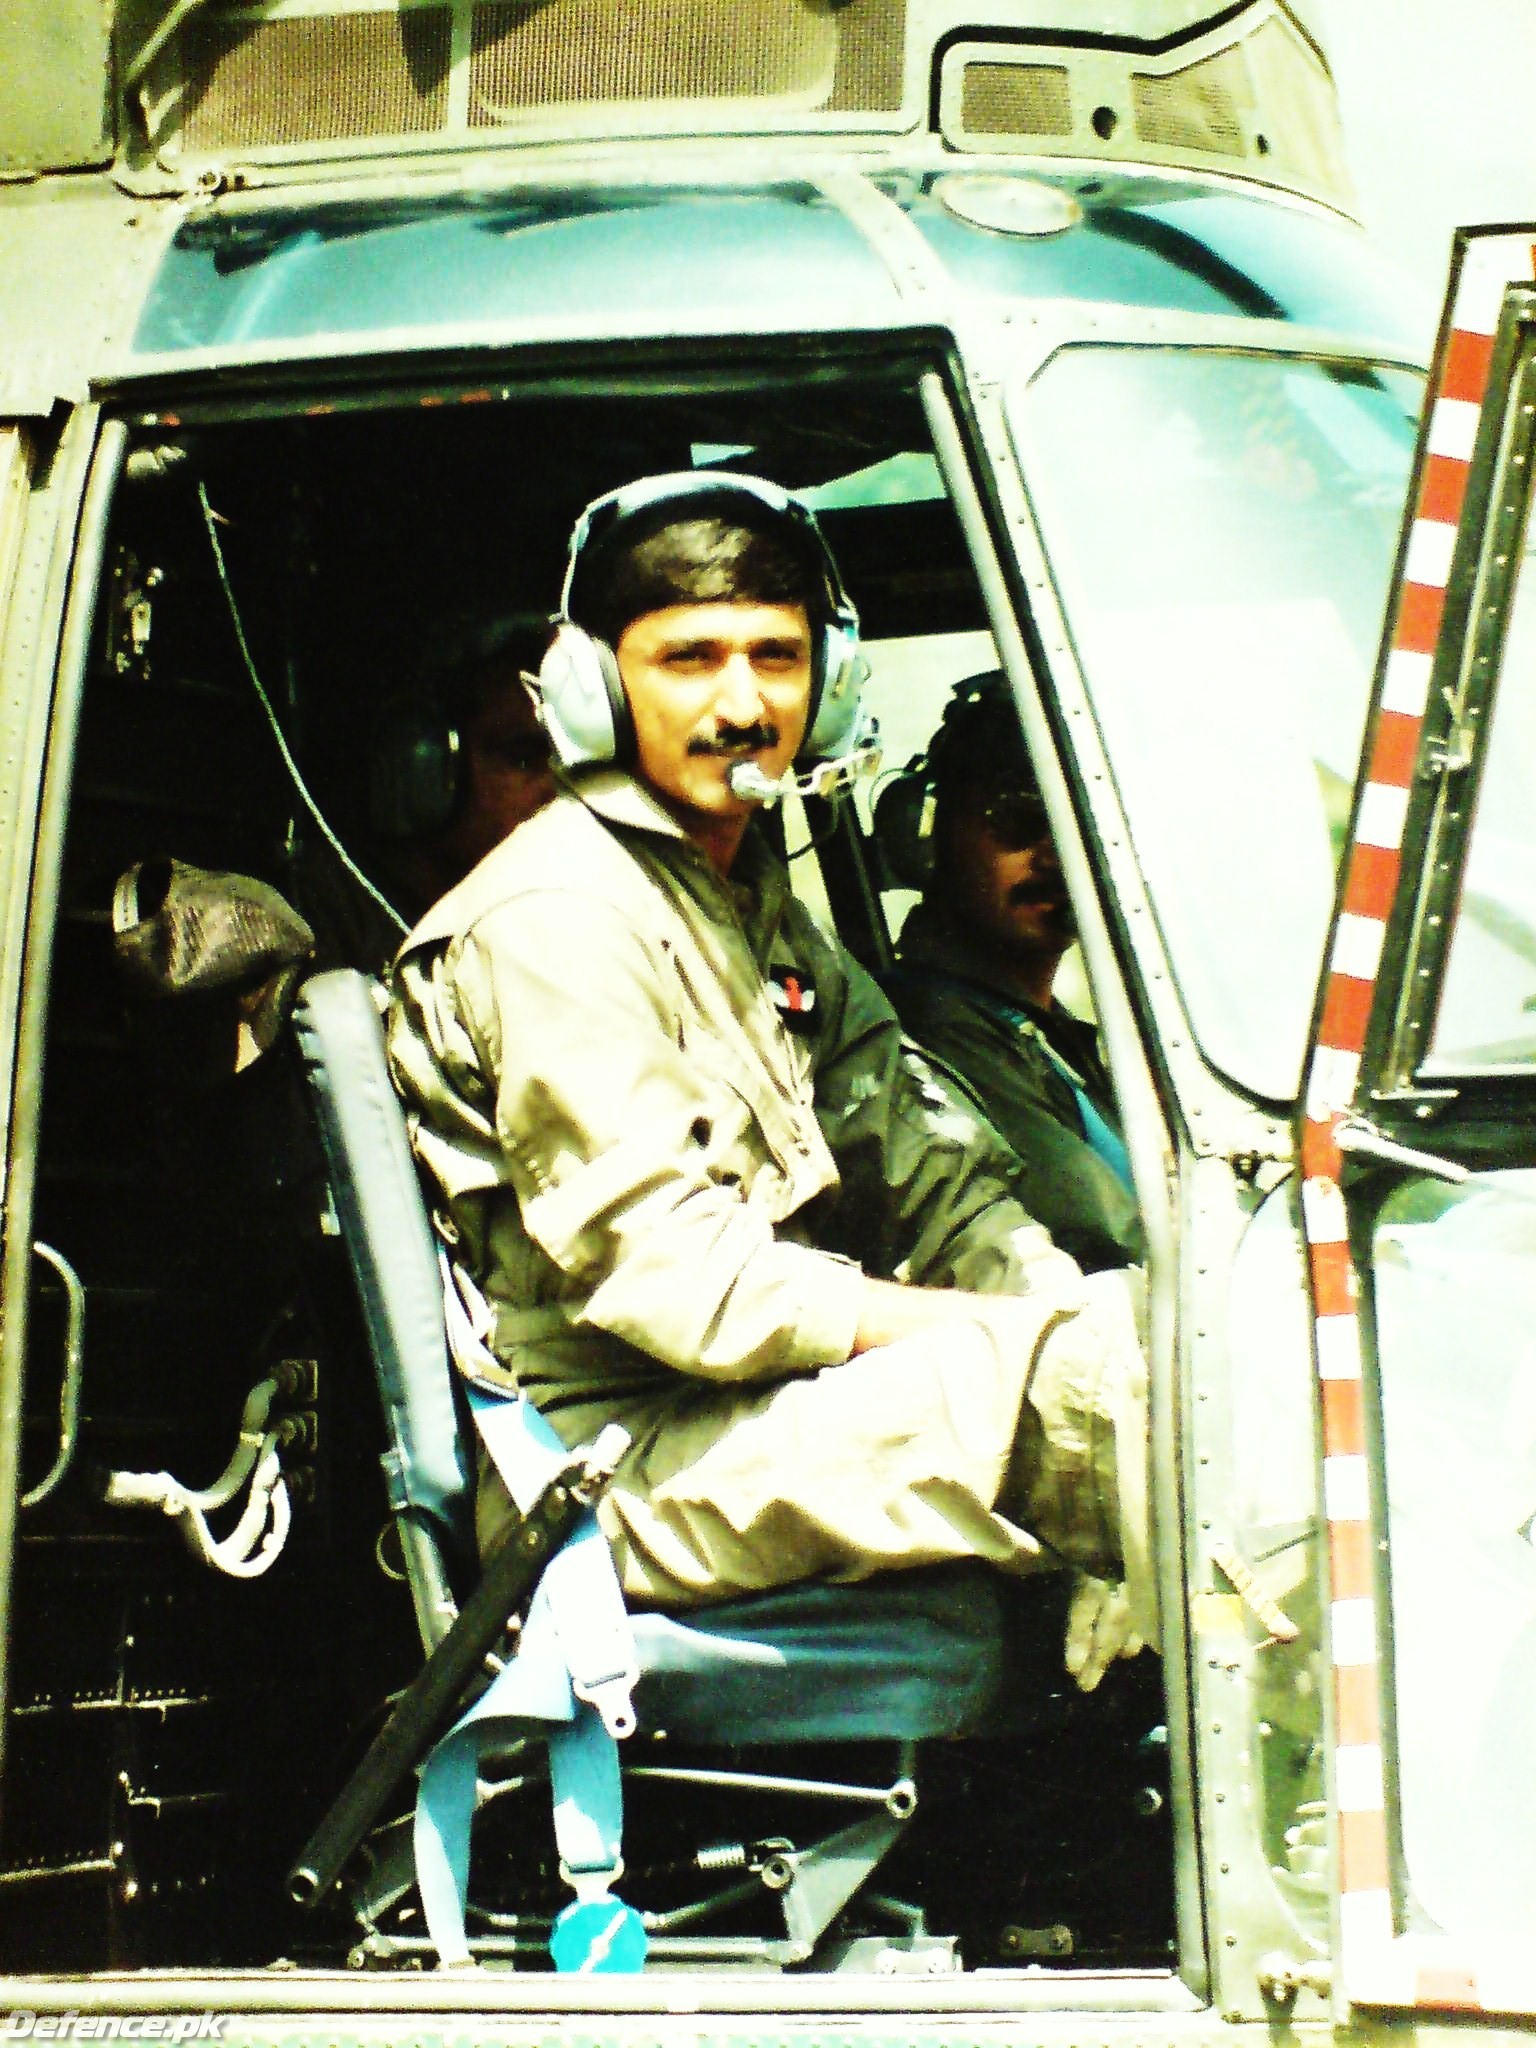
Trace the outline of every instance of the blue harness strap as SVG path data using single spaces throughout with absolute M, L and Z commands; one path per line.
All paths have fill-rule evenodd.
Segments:
M 635 1727 L 629 1695 L 637 1673 L 633 1642 L 612 1557 L 591 1511 L 546 1567 L 522 1627 L 516 1655 L 432 1752 L 421 1774 L 414 1829 L 417 1881 L 429 1933 L 445 1967 L 472 1961 L 465 1927 L 470 1842 L 481 1754 L 487 1749 L 537 1731 L 548 1743 L 555 1838 L 563 1873 L 576 1891 L 576 1902 L 562 1914 L 550 1946 L 558 1968 L 577 1972 L 639 1970 L 646 1942 L 638 1916 L 608 1889 L 621 1872 L 622 1788 L 615 1741 Z M 507 1397 L 471 1384 L 468 1399 L 483 1441 L 517 1506 L 526 1511 L 549 1480 L 570 1464 L 570 1453 L 525 1397 Z

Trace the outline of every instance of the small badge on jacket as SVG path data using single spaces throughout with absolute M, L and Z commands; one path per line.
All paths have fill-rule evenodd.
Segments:
M 799 968 L 771 966 L 768 971 L 769 984 L 774 1004 L 781 1020 L 789 1030 L 801 1033 L 815 1032 L 819 1021 L 816 1015 L 816 993 L 810 978 Z

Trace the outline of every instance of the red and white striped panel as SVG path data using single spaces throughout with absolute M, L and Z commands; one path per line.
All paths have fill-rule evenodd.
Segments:
M 1453 1952 L 1449 1944 L 1394 1935 L 1382 1748 L 1383 1702 L 1357 1302 L 1358 1282 L 1348 1243 L 1338 1130 L 1353 1103 L 1389 914 L 1397 891 L 1405 819 L 1443 617 L 1451 561 L 1490 370 L 1494 337 L 1508 283 L 1536 276 L 1536 248 L 1528 234 L 1472 238 L 1465 247 L 1448 331 L 1432 382 L 1426 439 L 1380 702 L 1369 740 L 1369 765 L 1328 965 L 1319 1037 L 1308 1078 L 1302 1142 L 1303 1208 L 1315 1317 L 1315 1352 L 1322 1408 L 1325 1516 L 1328 1524 L 1343 1988 L 1355 2003 L 1479 2011 L 1536 2011 L 1536 1964 L 1506 1969 Z

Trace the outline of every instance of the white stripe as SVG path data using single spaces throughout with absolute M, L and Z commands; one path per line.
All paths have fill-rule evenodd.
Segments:
M 1343 912 L 1339 917 L 1330 965 L 1331 971 L 1369 982 L 1377 977 L 1385 934 L 1385 925 L 1382 920 Z
M 1335 1780 L 1338 1809 L 1343 1812 L 1378 1812 L 1384 1809 L 1384 1787 L 1381 1749 L 1379 1744 L 1339 1745 L 1335 1752 Z
M 1408 794 L 1407 790 L 1393 785 L 1371 782 L 1363 790 L 1356 832 L 1356 839 L 1365 844 L 1389 850 L 1399 849 L 1402 842 Z
M 1480 1960 L 1473 1973 L 1475 1994 L 1482 2006 L 1489 2011 L 1528 2013 L 1536 2008 L 1536 1971 L 1528 1960 L 1489 1957 L 1486 1961 Z
M 1505 292 L 1513 278 L 1528 279 L 1531 273 L 1531 236 L 1495 236 L 1469 243 L 1458 285 L 1453 320 L 1454 328 L 1489 336 L 1496 332 Z
M 1417 1967 L 1411 1944 L 1395 1938 L 1390 1895 L 1385 1889 L 1342 1892 L 1338 1904 L 1346 1996 L 1357 2003 L 1387 2006 L 1412 2006 L 1416 2001 Z
M 1338 1668 L 1352 1668 L 1375 1665 L 1377 1654 L 1374 1600 L 1368 1598 L 1332 1601 L 1330 1612 L 1332 1662 Z
M 1395 649 L 1388 656 L 1381 708 L 1413 717 L 1422 717 L 1427 706 L 1433 662 L 1432 654 Z
M 1436 402 L 1431 416 L 1427 447 L 1429 454 L 1470 462 L 1481 414 L 1481 407 L 1471 401 L 1442 398 Z
M 1370 1501 L 1367 1462 L 1361 1453 L 1342 1453 L 1324 1457 L 1323 1465 L 1325 1513 L 1330 1522 L 1363 1522 L 1369 1519 Z
M 1344 1242 L 1348 1236 L 1347 1213 L 1341 1190 L 1336 1182 L 1315 1178 L 1309 1178 L 1303 1181 L 1302 1198 L 1306 1234 L 1309 1242 L 1315 1244 Z
M 1328 1381 L 1358 1380 L 1361 1376 L 1362 1358 L 1358 1320 L 1353 1314 L 1322 1315 L 1316 1319 L 1316 1335 L 1319 1377 Z
M 1422 585 L 1443 589 L 1448 581 L 1457 528 L 1453 524 L 1438 520 L 1416 519 L 1412 524 L 1404 568 L 1405 580 Z
M 1307 1115 L 1314 1121 L 1324 1121 L 1350 1107 L 1355 1097 L 1361 1060 L 1360 1054 L 1319 1045 L 1315 1057 L 1307 1095 Z

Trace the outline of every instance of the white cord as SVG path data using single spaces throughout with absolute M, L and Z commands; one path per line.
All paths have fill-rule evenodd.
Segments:
M 158 1509 L 179 1522 L 190 1547 L 204 1563 L 231 1576 L 247 1578 L 265 1573 L 281 1552 L 291 1525 L 291 1502 L 279 1457 L 279 1431 L 265 1428 L 278 1388 L 276 1380 L 267 1378 L 251 1389 L 244 1404 L 235 1450 L 222 1473 L 208 1488 L 187 1488 L 169 1472 L 139 1473 L 120 1471 L 109 1474 L 104 1497 L 108 1504 Z M 222 1539 L 215 1538 L 206 1519 L 207 1512 L 230 1503 L 249 1480 L 249 1495 L 234 1529 Z
M 261 705 L 294 788 L 317 827 L 345 869 L 404 936 L 412 929 L 396 908 L 360 868 L 328 822 L 303 777 L 255 665 L 227 569 L 214 514 L 203 481 L 198 480 L 198 494 L 219 580 L 224 594 L 246 671 Z

